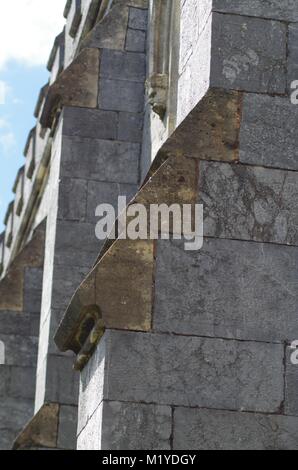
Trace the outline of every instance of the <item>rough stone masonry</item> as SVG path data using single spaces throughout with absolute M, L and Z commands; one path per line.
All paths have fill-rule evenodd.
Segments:
M 298 338 L 298 140 L 297 135 L 298 107 L 291 102 L 292 82 L 298 79 L 298 0 L 67 0 L 64 13 L 67 25 L 55 41 L 48 61 L 49 82 L 41 89 L 35 110 L 36 125 L 29 133 L 24 152 L 25 164 L 18 172 L 14 186 L 15 198 L 6 210 L 5 231 L 0 237 L 0 341 L 5 345 L 5 362 L 0 367 L 0 449 L 184 450 L 201 449 L 298 449 L 298 366 L 291 361 L 291 343 Z M 199 252 L 184 251 L 184 240 L 97 240 L 95 236 L 95 208 L 103 202 L 116 206 L 118 195 L 126 196 L 130 204 L 204 204 L 204 245 Z

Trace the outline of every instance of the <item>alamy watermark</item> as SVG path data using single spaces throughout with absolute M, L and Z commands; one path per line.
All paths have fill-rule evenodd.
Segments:
M 3 341 L 0 341 L 0 365 L 4 365 L 5 363 L 5 345 Z
M 118 236 L 116 236 L 116 209 L 110 204 L 101 204 L 96 207 L 95 216 L 100 218 L 96 225 L 95 231 L 96 237 L 100 240 L 110 239 L 151 240 L 161 239 L 166 240 L 171 239 L 185 239 L 184 247 L 186 251 L 196 251 L 201 249 L 203 245 L 203 205 L 199 204 L 173 204 L 169 206 L 165 204 L 152 204 L 148 205 L 133 203 L 127 209 L 127 198 L 124 196 L 118 196 L 118 209 L 117 228 Z
M 298 340 L 296 340 L 292 342 L 290 348 L 291 349 L 294 351 L 291 353 L 290 360 L 293 365 L 298 365 Z
M 291 94 L 291 103 L 295 105 L 297 105 L 298 103 L 298 80 L 294 80 L 296 81 L 292 81 L 291 85 L 291 89 L 293 90 Z

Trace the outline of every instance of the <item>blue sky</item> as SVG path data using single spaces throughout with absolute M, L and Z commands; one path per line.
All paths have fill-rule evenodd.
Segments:
M 35 123 L 33 113 L 40 88 L 47 82 L 49 73 L 46 68 L 47 60 L 55 37 L 62 29 L 64 21 L 62 14 L 65 4 L 65 0 L 2 0 L 0 22 L 0 233 L 4 228 L 3 221 L 8 204 L 13 198 L 12 188 L 18 170 L 25 162 L 23 151 L 28 133 Z

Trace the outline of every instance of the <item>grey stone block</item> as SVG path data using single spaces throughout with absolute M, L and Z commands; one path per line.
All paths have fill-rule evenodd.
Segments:
M 5 348 L 5 364 L 9 366 L 32 367 L 36 366 L 36 361 L 38 345 L 38 339 L 35 337 L 26 337 L 15 335 L 6 335 L 0 334 L 0 341 L 3 341 Z
M 58 439 L 57 444 L 59 449 L 72 450 L 76 449 L 76 439 L 77 417 L 78 411 L 77 407 L 69 406 L 65 406 L 60 406 L 59 417 Z
M 298 214 L 298 195 L 296 190 L 298 182 L 298 172 L 275 170 L 265 168 L 207 162 L 200 162 L 199 195 L 199 200 L 204 206 L 204 230 L 205 236 L 213 236 L 220 238 L 250 240 L 291 245 L 298 245 L 298 232 L 297 228 Z
M 145 55 L 142 53 L 136 53 L 119 51 L 107 49 L 104 49 L 102 53 L 100 77 L 113 80 L 120 80 L 136 82 L 145 82 L 146 66 Z
M 243 0 L 213 0 L 213 10 L 228 13 L 234 13 L 234 14 L 251 16 L 275 19 L 289 21 L 298 21 L 298 6 L 296 0 L 249 0 L 251 1 Z
M 127 51 L 138 52 L 142 52 L 142 54 L 145 50 L 146 42 L 146 34 L 144 31 L 138 30 L 128 29 L 126 39 L 126 43 L 125 48 Z
M 290 24 L 288 28 L 289 33 L 288 38 L 288 88 L 291 93 L 291 83 L 298 80 L 298 24 Z M 298 3 L 297 5 L 297 11 L 298 9 Z M 298 12 L 297 15 L 298 17 Z M 297 104 L 296 107 L 297 109 Z
M 115 402 L 103 402 L 102 429 L 102 450 L 171 450 L 170 441 L 172 429 L 172 412 L 170 407 L 139 404 L 135 404 Z
M 213 34 L 211 60 L 211 85 L 227 88 L 254 92 L 273 93 L 284 93 L 286 88 L 286 81 L 287 29 L 286 25 L 277 21 L 272 21 L 255 18 L 213 13 Z
M 94 223 L 98 220 L 95 215 L 96 207 L 100 204 L 111 204 L 114 208 L 117 217 L 118 201 L 118 196 L 127 196 L 127 204 L 134 197 L 138 190 L 138 185 L 123 184 L 109 183 L 90 181 L 88 185 L 87 215 L 88 221 Z
M 7 429 L 4 429 L 3 432 L 0 428 L 0 450 L 11 450 L 12 443 L 16 437 L 17 436 L 17 432 L 15 431 L 11 431 Z
M 119 112 L 118 135 L 118 140 L 123 141 L 134 142 L 138 143 L 142 141 L 143 121 L 143 115 L 141 114 L 125 112 Z
M 88 273 L 90 268 L 91 267 L 81 267 L 72 265 L 60 265 L 56 264 L 54 268 L 54 273 L 52 297 L 52 309 L 57 309 L 61 311 L 65 310 L 71 299 L 74 293 Z M 69 253 L 70 258 L 72 253 Z M 93 256 L 95 257 L 98 252 Z
M 69 221 L 60 221 L 57 225 L 56 242 L 55 263 L 58 265 L 68 266 L 87 267 L 91 268 L 102 246 L 103 242 L 97 239 L 95 233 L 95 224 L 81 223 Z
M 144 9 L 148 9 L 149 5 L 149 0 L 129 0 L 129 6 L 131 6 L 137 8 Z M 119 3 L 123 2 L 121 1 L 123 0 L 115 0 L 115 5 L 117 2 Z
M 148 18 L 148 14 L 147 10 L 143 10 L 138 8 L 130 8 L 129 17 L 129 27 L 133 29 L 142 30 L 146 31 L 147 29 Z
M 28 421 L 32 418 L 33 414 L 33 401 L 29 400 L 12 398 L 7 398 L 3 401 L 1 401 L 0 410 L 0 438 L 2 440 L 3 430 L 10 430 L 15 432 L 15 436 L 18 434 Z
M 170 443 L 172 424 L 172 416 L 171 407 L 140 404 L 113 402 L 109 402 L 103 401 L 97 408 L 85 427 L 78 436 L 78 450 L 170 450 Z
M 41 308 L 42 283 L 43 279 L 43 269 L 37 268 L 33 268 L 25 268 L 24 273 L 24 289 L 23 308 L 25 312 L 30 312 L 39 313 Z
M 8 392 L 10 397 L 24 399 L 32 399 L 34 402 L 35 394 L 35 390 L 36 368 L 34 367 L 10 367 L 10 380 Z
M 63 147 L 64 157 L 62 161 L 62 172 L 65 177 L 75 177 L 79 178 L 121 183 L 130 183 L 137 184 L 139 176 L 138 173 L 140 145 L 128 143 L 65 137 Z
M 53 355 L 47 355 L 47 368 L 46 385 L 44 401 L 49 402 L 58 403 L 66 405 L 77 405 L 79 390 L 79 374 L 73 370 L 73 358 Z
M 99 139 L 113 140 L 116 139 L 117 125 L 117 113 L 113 112 L 105 111 L 94 109 L 75 108 L 65 107 L 63 115 L 64 118 L 63 123 L 63 135 L 71 136 L 84 137 Z
M 240 161 L 243 163 L 294 170 L 298 170 L 298 138 L 294 122 L 298 122 L 298 106 L 293 105 L 288 98 L 274 97 L 251 94 L 247 94 L 244 98 L 242 119 L 240 135 Z
M 144 104 L 144 84 L 142 83 L 130 82 L 121 80 L 101 79 L 100 84 L 100 88 L 99 107 L 103 109 L 110 109 L 116 111 L 123 111 L 135 113 L 138 113 L 142 111 Z
M 293 336 L 298 338 L 297 310 L 298 298 L 297 284 L 298 274 L 298 248 L 266 244 L 216 239 L 205 239 L 202 250 L 195 252 L 184 251 L 184 242 L 158 241 L 155 283 L 155 301 L 154 328 L 160 331 L 216 337 L 272 342 L 281 342 L 292 340 Z
M 87 185 L 88 183 L 86 180 L 70 178 L 62 178 L 59 185 L 58 217 L 58 219 L 69 220 L 84 221 L 86 216 Z
M 284 397 L 283 392 L 283 345 L 191 337 L 114 331 L 109 331 L 107 339 L 107 377 L 105 395 L 111 401 L 128 401 L 179 406 L 202 407 L 226 409 L 271 412 L 275 413 L 279 410 Z
M 5 311 L 0 311 L 0 334 L 9 335 L 13 335 L 19 332 L 23 336 L 38 336 L 40 323 L 39 316 L 33 313 L 33 314 L 19 312 Z
M 292 353 L 293 355 L 294 350 L 288 347 L 286 350 L 286 365 L 285 384 L 285 414 L 291 415 L 298 416 L 298 392 L 297 394 L 298 386 L 298 365 L 293 363 L 291 359 Z M 293 332 L 292 341 L 298 339 L 298 335 Z M 295 358 L 297 357 L 295 354 Z
M 174 418 L 174 450 L 191 450 L 195 449 L 200 450 L 298 450 L 298 419 L 294 417 L 290 417 L 214 410 L 200 410 L 183 408 L 175 409 Z
M 0 365 L 0 397 L 6 397 L 7 394 L 9 389 L 10 375 L 10 367 L 9 367 L 5 365 Z

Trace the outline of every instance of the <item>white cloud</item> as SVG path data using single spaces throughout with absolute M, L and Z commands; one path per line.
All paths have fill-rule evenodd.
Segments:
M 46 64 L 55 36 L 62 31 L 65 20 L 63 17 L 63 11 L 65 4 L 65 0 L 13 0 L 5 1 L 1 0 L 0 30 L 0 69 L 4 67 L 9 60 L 16 60 L 24 63 L 29 66 Z
M 0 148 L 5 156 L 9 156 L 9 154 L 14 148 L 16 144 L 16 142 L 15 135 L 13 134 L 14 133 L 10 131 L 1 135 L 0 136 Z
M 10 90 L 10 88 L 7 84 L 7 83 L 1 80 L 0 81 L 0 105 L 4 105 L 5 104 L 7 95 Z M 1 32 L 0 34 L 1 36 Z
M 10 125 L 8 121 L 4 118 L 1 118 L 0 116 L 0 130 L 3 129 L 10 127 Z

